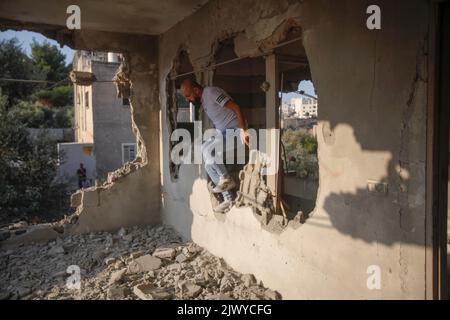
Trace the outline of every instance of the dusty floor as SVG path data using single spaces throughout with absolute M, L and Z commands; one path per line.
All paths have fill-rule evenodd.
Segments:
M 232 270 L 222 259 L 215 257 L 193 243 L 182 243 L 179 236 L 170 228 L 162 226 L 157 227 L 122 229 L 116 233 L 99 233 L 74 236 L 44 244 L 34 244 L 8 250 L 0 250 L 0 299 L 221 299 L 280 299 L 279 294 L 258 284 L 252 275 L 242 275 Z M 79 267 L 79 281 L 76 273 L 67 273 L 67 268 L 73 264 Z M 80 283 L 80 289 L 75 287 Z

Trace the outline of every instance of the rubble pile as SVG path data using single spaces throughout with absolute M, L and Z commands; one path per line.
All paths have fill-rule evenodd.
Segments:
M 232 270 L 223 260 L 212 255 L 194 243 L 183 243 L 178 235 L 171 229 L 165 226 L 123 229 L 113 234 L 105 232 L 71 236 L 44 244 L 23 245 L 13 249 L 0 249 L 0 299 L 143 299 L 147 300 L 174 299 L 281 299 L 277 292 L 262 287 L 262 283 L 258 283 L 253 275 L 242 275 Z

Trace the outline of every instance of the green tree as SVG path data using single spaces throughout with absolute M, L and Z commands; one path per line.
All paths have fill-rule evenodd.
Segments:
M 35 95 L 37 100 L 42 104 L 46 106 L 53 107 L 63 107 L 68 106 L 73 104 L 73 88 L 67 84 L 62 86 L 58 86 L 53 88 L 39 91 Z
M 0 182 L 0 213 L 2 220 L 7 220 L 6 216 L 31 215 L 48 215 L 59 211 L 58 206 L 59 196 L 65 187 L 54 183 L 58 161 L 56 144 L 50 141 L 44 134 L 31 141 L 26 128 L 16 116 L 6 108 L 6 97 L 0 95 Z
M 15 79 L 41 79 L 42 77 L 35 69 L 31 60 L 23 50 L 17 38 L 12 38 L 12 39 L 0 41 L 0 78 Z M 0 81 L 0 88 L 3 94 L 7 96 L 7 107 L 9 107 L 18 101 L 29 97 L 38 86 L 38 85 L 34 83 L 16 82 Z
M 52 45 L 47 41 L 40 43 L 33 39 L 31 46 L 31 60 L 34 66 L 39 73 L 44 74 L 46 80 L 55 82 L 60 81 L 68 77 L 69 67 L 65 65 L 65 55 L 60 51 L 56 45 Z
M 304 130 L 300 129 L 287 129 L 282 133 L 283 153 L 282 157 L 287 166 L 287 169 L 295 171 L 296 177 L 303 178 L 317 179 L 319 172 L 317 157 L 317 140 L 310 134 Z
M 38 102 L 21 101 L 9 109 L 9 115 L 22 125 L 28 128 L 68 128 L 72 127 L 73 117 L 73 107 L 69 106 L 58 108 L 52 108 L 40 105 Z

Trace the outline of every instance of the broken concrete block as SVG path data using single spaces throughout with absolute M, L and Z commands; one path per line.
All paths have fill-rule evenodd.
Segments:
M 21 298 L 24 297 L 28 295 L 32 292 L 31 288 L 25 287 L 19 287 L 16 291 L 16 293 L 20 299 Z
M 64 254 L 66 252 L 63 246 L 61 245 L 56 245 L 52 247 L 48 252 L 48 254 L 53 255 Z
M 190 282 L 186 282 L 182 287 L 182 290 L 185 295 L 190 298 L 195 298 L 201 293 L 203 289 L 200 286 Z
M 126 229 L 122 227 L 118 232 L 117 235 L 121 237 L 125 236 L 127 233 Z
M 113 272 L 111 275 L 109 282 L 110 285 L 113 284 L 120 282 L 123 278 L 123 277 L 127 270 L 125 268 L 118 271 Z
M 175 263 L 171 264 L 167 266 L 166 265 L 166 270 L 171 271 L 176 271 L 174 270 L 178 271 L 181 270 L 181 265 L 178 263 Z
M 147 283 L 143 284 L 141 284 L 134 287 L 133 290 L 134 294 L 143 300 L 168 300 L 172 298 L 173 296 L 173 290 L 160 288 L 156 288 L 153 284 Z
M 160 259 L 156 257 L 154 257 L 150 255 L 145 255 L 136 259 L 130 263 L 128 268 L 130 273 L 135 273 L 146 272 L 158 269 L 161 267 L 162 263 Z
M 115 262 L 114 265 L 114 269 L 122 269 L 125 265 L 123 261 L 119 260 Z
M 174 258 L 176 254 L 176 250 L 173 248 L 157 248 L 153 254 L 155 257 L 163 259 L 172 259 Z
M 110 300 L 118 300 L 122 299 L 126 297 L 128 292 L 127 291 L 125 288 L 123 288 L 112 286 L 114 287 L 110 287 L 107 291 L 107 299 Z
M 21 221 L 14 223 L 8 227 L 10 231 L 11 230 L 14 230 L 26 228 L 28 225 L 29 224 L 25 221 Z
M 182 263 L 188 261 L 188 257 L 184 254 L 182 253 L 178 255 L 175 260 L 179 263 Z
M 129 243 L 133 241 L 133 236 L 132 234 L 129 234 L 125 235 L 122 237 L 123 241 Z
M 9 238 L 3 241 L 2 244 L 5 248 L 11 247 L 15 247 L 19 245 L 24 244 L 35 242 L 36 243 L 49 241 L 57 238 L 57 237 L 61 235 L 57 233 L 50 224 L 41 224 L 39 225 L 31 226 L 27 228 L 25 233 Z
M 105 259 L 104 260 L 105 265 L 109 265 L 108 266 L 114 263 L 116 260 L 115 258 L 110 257 Z
M 212 300 L 235 300 L 227 294 L 217 294 L 215 295 L 210 295 L 206 297 L 207 299 Z
M 276 291 L 268 289 L 267 289 L 264 294 L 265 298 L 269 300 L 279 300 L 281 299 L 281 295 Z
M 141 250 L 141 251 L 134 252 L 130 254 L 130 256 L 132 259 L 136 259 L 144 255 L 145 252 Z
M 70 201 L 70 204 L 72 208 L 76 208 L 80 206 L 82 202 L 82 192 L 80 191 L 78 191 L 74 193 L 71 195 Z
M 0 301 L 9 299 L 11 295 L 11 293 L 9 292 L 1 292 L 0 295 Z
M 247 288 L 257 284 L 256 278 L 251 274 L 244 274 L 243 276 L 242 274 L 241 280 L 242 280 L 244 284 Z
M 6 239 L 10 238 L 11 234 L 9 230 L 0 230 L 0 241 L 6 240 Z

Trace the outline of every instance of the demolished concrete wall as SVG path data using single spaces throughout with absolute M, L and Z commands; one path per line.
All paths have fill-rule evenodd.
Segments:
M 162 220 L 174 226 L 180 233 L 224 259 L 237 270 L 253 274 L 266 285 L 282 293 L 283 298 L 304 298 L 421 299 L 427 296 L 425 249 L 426 244 L 425 183 L 426 110 L 428 3 L 420 0 L 378 1 L 382 11 L 382 29 L 377 31 L 368 30 L 366 25 L 368 1 L 255 1 L 251 3 L 234 0 L 214 0 L 161 36 L 159 47 L 159 79 L 162 121 L 161 180 L 163 191 Z M 171 181 L 169 171 L 169 134 L 168 130 L 166 80 L 181 47 L 186 50 L 193 65 L 197 69 L 211 63 L 219 40 L 235 36 L 236 55 L 240 56 L 260 52 L 261 47 L 267 49 L 283 39 L 283 27 L 291 23 L 298 24 L 303 30 L 303 42 L 310 63 L 313 81 L 320 97 L 318 137 L 319 147 L 320 184 L 315 209 L 306 223 L 300 226 L 292 222 L 279 233 L 262 227 L 249 208 L 235 208 L 221 218 L 213 214 L 210 202 L 206 200 L 207 189 L 205 172 L 200 165 L 181 165 L 178 181 Z M 369 290 L 367 283 L 371 266 L 380 266 L 381 286 L 380 290 Z M 368 193 L 367 188 L 370 180 L 388 184 L 388 194 Z M 213 77 L 196 74 L 205 83 Z

